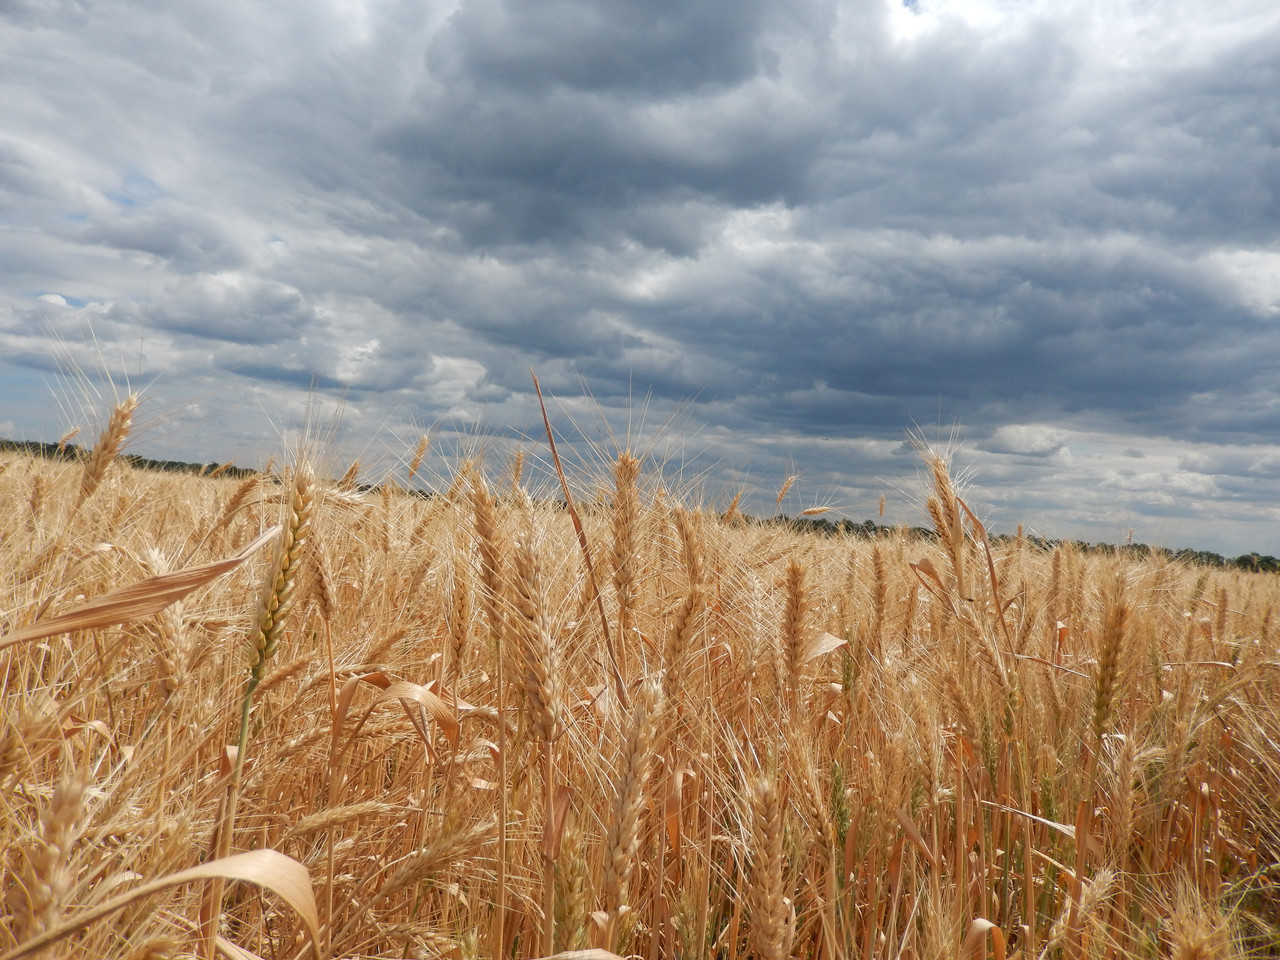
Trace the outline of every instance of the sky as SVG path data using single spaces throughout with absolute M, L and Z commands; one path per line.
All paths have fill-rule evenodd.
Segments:
M 569 456 L 587 472 L 628 442 L 685 495 L 722 507 L 740 490 L 750 511 L 771 514 L 783 479 L 798 476 L 780 509 L 923 526 L 915 432 L 950 450 L 971 504 L 992 529 L 1076 539 L 1280 555 L 1280 6 L 1272 0 L 352 0 L 265 4 L 241 0 L 0 0 L 0 436 L 51 441 L 77 426 L 90 441 L 107 415 L 112 389 L 143 389 L 144 417 L 132 450 L 148 457 L 261 464 L 305 424 L 328 420 L 335 459 L 358 458 L 374 473 L 430 432 L 438 474 L 461 449 L 544 457 L 533 369 Z

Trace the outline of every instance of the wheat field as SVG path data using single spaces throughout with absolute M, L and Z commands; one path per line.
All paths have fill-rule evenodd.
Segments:
M 593 481 L 531 495 L 521 485 L 521 463 L 473 459 L 440 466 L 435 495 L 418 495 L 426 443 L 408 452 L 398 476 L 371 490 L 303 455 L 278 469 L 234 478 L 140 472 L 118 460 L 137 402 L 126 398 L 79 463 L 0 455 L 0 797 L 4 852 L 0 957 L 502 957 L 870 960 L 874 958 L 1208 958 L 1280 955 L 1280 672 L 1278 577 L 989 537 L 956 493 L 944 456 L 924 449 L 921 502 L 936 535 L 823 536 L 703 507 L 664 488 L 660 470 L 622 449 Z

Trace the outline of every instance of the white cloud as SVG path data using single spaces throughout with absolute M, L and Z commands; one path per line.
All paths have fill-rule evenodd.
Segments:
M 1068 441 L 1068 435 L 1066 431 L 1042 424 L 1006 424 L 996 430 L 988 444 L 988 448 L 996 451 L 1040 457 L 1055 454 L 1065 449 Z

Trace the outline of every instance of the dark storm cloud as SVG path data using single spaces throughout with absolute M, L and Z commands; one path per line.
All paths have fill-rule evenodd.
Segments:
M 761 55 L 759 32 L 766 6 L 757 2 L 629 0 L 561 0 L 540 4 L 485 0 L 461 7 L 428 50 L 428 57 L 444 65 L 446 75 L 484 77 L 487 85 L 542 94 L 559 87 L 597 92 L 610 90 L 626 98 L 647 94 L 670 94 L 735 83 L 757 71 Z
M 496 2 L 463 5 L 428 45 L 422 79 L 409 105 L 380 135 L 379 141 L 404 169 L 404 184 L 415 188 L 407 203 L 450 219 L 472 243 L 484 244 L 640 241 L 680 255 L 695 249 L 704 211 L 687 204 L 691 200 L 738 206 L 801 198 L 803 180 L 822 139 L 825 119 L 789 91 L 779 75 L 779 54 L 771 46 L 813 26 L 803 4 L 787 15 L 775 4 L 700 1 L 692 4 L 564 2 L 534 5 Z

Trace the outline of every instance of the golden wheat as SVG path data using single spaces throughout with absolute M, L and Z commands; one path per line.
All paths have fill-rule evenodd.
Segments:
M 133 413 L 117 407 L 88 465 L 0 456 L 0 601 L 0 826 L 4 839 L 0 957 L 43 946 L 47 956 L 154 957 L 199 951 L 202 900 L 211 950 L 294 958 L 311 949 L 311 925 L 330 957 L 526 958 L 596 946 L 627 955 L 725 960 L 780 956 L 840 960 L 1005 949 L 1024 958 L 1273 955 L 1280 949 L 1275 867 L 1280 860 L 1280 696 L 1276 577 L 991 537 L 966 509 L 941 457 L 926 456 L 927 497 L 938 535 L 813 536 L 788 524 L 687 508 L 638 457 L 619 455 L 577 516 L 525 495 L 514 464 L 495 498 L 478 462 L 459 465 L 452 489 L 427 498 L 390 483 L 372 495 L 295 466 L 281 478 L 172 476 L 135 470 L 115 456 Z M 232 557 L 217 579 L 120 622 L 74 615 L 100 598 Z M 281 863 L 213 878 L 221 852 L 285 855 L 310 878 L 288 887 Z M 597 590 L 586 562 L 602 556 L 613 587 Z M 182 886 L 146 886 L 193 869 L 211 872 Z M 227 795 L 237 759 L 244 766 L 230 818 Z M 257 543 L 278 542 L 276 558 L 243 552 Z M 417 478 L 425 444 L 405 458 Z

